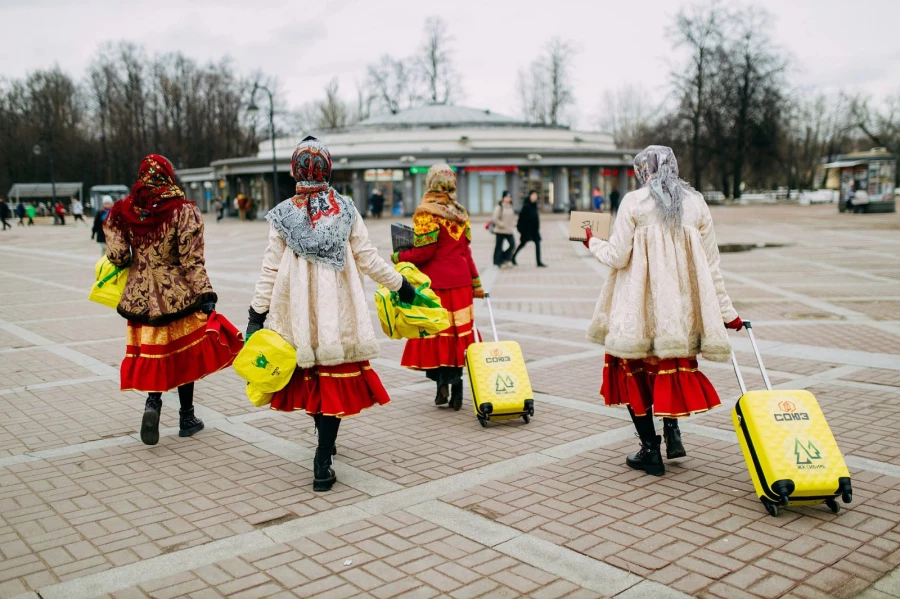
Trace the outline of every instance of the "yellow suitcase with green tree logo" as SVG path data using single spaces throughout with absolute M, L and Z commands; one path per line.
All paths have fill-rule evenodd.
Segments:
M 490 293 L 485 293 L 485 299 L 488 307 L 493 333 L 494 341 L 475 343 L 469 346 L 466 352 L 466 365 L 472 393 L 475 415 L 484 428 L 490 420 L 506 420 L 522 418 L 527 424 L 534 413 L 534 398 L 523 355 L 519 344 L 513 341 L 499 341 L 490 302 Z
M 840 497 L 845 504 L 852 501 L 852 490 L 850 474 L 831 430 L 815 397 L 807 390 L 773 390 L 753 334 L 751 322 L 744 322 L 766 386 L 766 391 L 747 391 L 736 357 L 732 351 L 732 360 L 742 393 L 732 413 L 732 420 L 757 495 L 770 515 L 777 516 L 781 508 L 796 505 L 813 505 L 825 503 L 832 512 L 839 513 L 840 507 L 835 498 Z

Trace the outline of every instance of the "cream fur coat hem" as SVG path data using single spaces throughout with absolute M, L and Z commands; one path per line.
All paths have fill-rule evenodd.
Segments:
M 692 357 L 700 354 L 711 361 L 729 361 L 731 346 L 724 324 L 738 317 L 726 290 L 720 268 L 720 258 L 710 212 L 701 194 L 692 191 L 685 196 L 681 228 L 671 229 L 665 225 L 648 190 L 642 189 L 627 194 L 621 203 L 609 241 L 592 238 L 590 249 L 600 262 L 610 267 L 611 272 L 603 287 L 587 335 L 589 341 L 605 345 L 609 354 L 623 359 Z
M 402 285 L 402 276 L 380 256 L 371 241 L 361 217 L 356 213 L 348 244 L 347 258 L 344 268 L 339 271 L 301 259 L 287 246 L 279 233 L 270 227 L 269 242 L 251 306 L 258 313 L 269 312 L 264 328 L 275 331 L 297 350 L 298 367 L 329 366 L 372 360 L 378 356 L 379 351 L 364 285 L 364 274 L 395 292 Z

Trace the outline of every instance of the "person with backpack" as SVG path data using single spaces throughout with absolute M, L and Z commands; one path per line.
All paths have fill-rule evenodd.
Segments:
M 29 204 L 25 206 L 25 212 L 28 218 L 28 226 L 34 226 L 34 219 L 36 215 L 36 209 L 33 203 L 29 203 Z
M 25 212 L 25 208 L 23 203 L 20 202 L 16 204 L 15 210 L 15 214 L 18 219 L 18 226 L 25 226 L 24 222 Z
M 527 199 L 523 204 L 517 223 L 517 229 L 520 235 L 519 245 L 513 254 L 511 261 L 513 265 L 518 265 L 516 258 L 523 248 L 528 242 L 534 243 L 535 247 L 537 266 L 544 269 L 547 265 L 542 262 L 541 255 L 541 247 L 540 222 L 538 200 L 538 193 L 535 189 L 528 193 Z
M 494 265 L 499 268 L 504 268 L 509 265 L 515 248 L 514 228 L 515 216 L 511 195 L 509 191 L 503 191 L 502 198 L 493 213 L 491 221 L 495 238 L 495 246 L 493 258 Z

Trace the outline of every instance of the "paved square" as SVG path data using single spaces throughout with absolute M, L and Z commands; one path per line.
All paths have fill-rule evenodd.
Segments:
M 230 370 L 197 383 L 197 412 L 208 428 L 190 439 L 177 438 L 177 396 L 166 394 L 158 446 L 143 446 L 137 436 L 144 397 L 117 391 L 118 365 L 124 353 L 124 321 L 113 312 L 86 300 L 99 250 L 85 226 L 19 228 L 0 234 L 0 599 L 283 597 L 350 598 L 602 597 L 641 598 L 900 597 L 900 330 L 900 217 L 896 215 L 838 215 L 834 207 L 758 206 L 713 209 L 720 244 L 772 244 L 749 252 L 722 254 L 728 288 L 742 317 L 753 320 L 775 386 L 809 389 L 821 402 L 853 475 L 854 500 L 836 516 L 823 507 L 792 508 L 771 519 L 756 499 L 731 427 L 730 409 L 740 392 L 729 364 L 700 363 L 723 397 L 724 407 L 682 422 L 688 457 L 669 464 L 664 478 L 643 476 L 626 468 L 623 456 L 637 447 L 626 411 L 605 407 L 599 395 L 603 351 L 583 336 L 606 272 L 580 245 L 567 242 L 562 219 L 544 219 L 546 271 L 535 268 L 532 250 L 525 249 L 519 269 L 498 271 L 489 267 L 494 238 L 474 225 L 474 254 L 493 297 L 500 336 L 522 344 L 536 396 L 535 419 L 479 426 L 468 399 L 461 413 L 433 407 L 433 389 L 423 376 L 398 367 L 403 343 L 382 339 L 382 355 L 374 363 L 393 400 L 343 424 L 338 440 L 337 483 L 331 493 L 313 494 L 311 465 L 315 442 L 311 418 L 254 408 L 243 395 L 243 382 Z M 266 240 L 266 224 L 229 221 L 207 226 L 206 257 L 221 311 L 242 329 Z M 750 387 L 762 388 L 748 341 L 740 333 L 732 337 Z M 387 256 L 390 219 L 368 226 Z M 478 325 L 488 328 L 485 310 L 477 306 Z

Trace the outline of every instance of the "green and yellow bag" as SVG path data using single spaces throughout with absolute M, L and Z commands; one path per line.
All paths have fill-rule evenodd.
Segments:
M 104 256 L 95 264 L 95 283 L 92 287 L 88 299 L 116 310 L 121 299 L 128 278 L 129 268 L 118 268 Z
M 414 339 L 437 334 L 450 326 L 449 313 L 442 307 L 439 296 L 430 288 L 431 280 L 411 263 L 400 263 L 395 267 L 416 289 L 416 298 L 412 304 L 407 304 L 400 301 L 398 293 L 390 291 L 381 285 L 375 294 L 376 305 L 380 323 L 385 334 L 392 339 Z
M 289 382 L 297 365 L 296 358 L 296 350 L 276 332 L 268 329 L 261 329 L 252 335 L 235 359 L 234 368 L 237 374 L 249 383 L 248 390 L 248 396 L 255 405 L 265 405 L 256 403 L 250 393 L 250 385 L 259 393 L 274 393 L 284 388 Z

